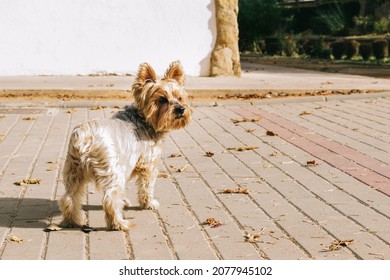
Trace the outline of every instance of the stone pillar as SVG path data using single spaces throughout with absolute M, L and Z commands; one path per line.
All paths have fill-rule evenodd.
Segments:
M 241 74 L 240 57 L 238 45 L 239 33 L 237 18 L 238 14 L 238 0 L 215 0 L 217 33 L 216 43 L 211 56 L 210 75 L 213 76 L 221 76 L 225 75 L 230 76 L 240 76 Z

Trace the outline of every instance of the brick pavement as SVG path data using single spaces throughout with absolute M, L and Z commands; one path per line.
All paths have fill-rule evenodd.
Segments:
M 257 259 L 390 259 L 390 97 L 368 97 L 364 99 L 349 99 L 321 101 L 315 99 L 304 102 L 244 103 L 195 103 L 193 121 L 187 129 L 173 133 L 166 139 L 160 172 L 169 175 L 158 179 L 155 193 L 161 205 L 158 211 L 140 211 L 135 198 L 136 193 L 131 182 L 126 192 L 134 205 L 125 210 L 125 215 L 134 224 L 128 233 L 105 231 L 103 213 L 100 203 L 101 195 L 90 185 L 85 203 L 85 223 L 97 230 L 87 234 L 77 229 L 64 229 L 60 231 L 45 232 L 44 228 L 51 223 L 58 223 L 60 219 L 57 201 L 64 191 L 60 172 L 70 131 L 78 123 L 86 119 L 109 117 L 117 109 L 111 106 L 95 111 L 76 102 L 73 108 L 48 107 L 16 108 L 0 106 L 0 259 Z M 354 240 L 351 244 L 336 250 L 328 250 L 334 240 Z M 26 178 L 39 178 L 42 183 L 18 186 L 13 183 Z M 205 224 L 206 219 L 213 217 L 223 224 L 215 228 Z M 248 189 L 249 193 L 223 193 L 224 188 L 235 190 L 239 187 Z M 255 243 L 246 241 L 246 234 L 261 234 Z M 242 151 L 236 149 L 252 145 L 252 150 Z M 184 172 L 177 172 L 177 168 L 185 167 Z M 211 157 L 205 156 L 206 152 L 213 152 Z M 178 153 L 181 157 L 169 157 Z

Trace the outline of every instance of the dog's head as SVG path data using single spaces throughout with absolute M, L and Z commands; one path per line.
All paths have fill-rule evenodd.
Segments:
M 158 79 L 152 67 L 147 62 L 140 65 L 138 73 L 132 86 L 132 91 L 134 98 L 135 105 L 144 116 L 147 122 L 158 132 L 166 132 L 175 129 L 179 129 L 184 127 L 190 122 L 192 111 L 186 102 L 187 94 L 184 89 L 184 71 L 179 61 L 174 61 L 167 69 L 163 78 Z

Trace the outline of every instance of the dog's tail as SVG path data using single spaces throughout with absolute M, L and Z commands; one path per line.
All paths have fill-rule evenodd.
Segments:
M 93 141 L 91 131 L 91 127 L 88 123 L 84 123 L 74 128 L 69 143 L 68 152 L 68 156 L 77 161 L 84 166 L 88 166 L 87 162 L 89 152 L 90 152 Z

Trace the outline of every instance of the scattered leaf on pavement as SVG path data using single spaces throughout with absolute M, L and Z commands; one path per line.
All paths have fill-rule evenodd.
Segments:
M 23 242 L 24 241 L 23 239 L 16 236 L 10 236 L 9 239 L 10 242 L 19 243 L 19 244 Z
M 77 111 L 77 109 L 75 108 L 71 108 L 70 110 L 66 111 L 67 114 L 71 114 Z
M 23 186 L 27 186 L 29 184 L 40 184 L 41 180 L 42 179 L 38 179 L 32 178 L 30 179 L 23 179 L 23 180 L 18 182 L 14 182 L 15 185 Z
M 162 172 L 158 174 L 158 178 L 168 178 L 169 177 L 168 174 L 167 174 L 163 172 Z
M 351 239 L 352 240 L 334 240 L 332 244 L 324 249 L 327 251 L 332 251 L 339 250 L 343 247 L 346 247 L 355 241 Z
M 256 116 L 256 117 L 248 119 L 249 118 L 235 119 L 231 119 L 231 121 L 235 124 L 242 122 L 256 122 L 260 120 L 261 118 L 260 116 Z
M 308 111 L 304 111 L 299 114 L 301 116 L 313 114 L 312 113 Z
M 237 148 L 233 147 L 227 148 L 227 150 L 233 150 L 243 152 L 241 151 L 253 150 L 259 148 L 255 146 L 244 146 L 242 147 Z
M 234 193 L 249 194 L 249 190 L 245 188 L 239 187 L 238 188 L 234 190 L 232 189 L 224 189 L 222 193 L 226 194 L 230 193 Z
M 174 169 L 175 171 L 180 173 L 181 172 L 182 172 L 189 167 L 187 166 L 189 165 L 185 165 L 179 168 L 175 168 L 177 167 L 173 165 L 170 165 L 170 168 Z
M 35 120 L 38 118 L 34 117 L 26 117 L 22 118 L 22 120 Z
M 319 164 L 314 160 L 311 160 L 307 161 L 307 166 L 316 166 Z
M 54 231 L 58 231 L 62 230 L 62 228 L 56 224 L 50 224 L 43 230 L 46 232 Z
M 214 156 L 214 153 L 213 152 L 207 151 L 205 154 L 205 156 L 210 157 Z
M 172 153 L 172 154 L 167 157 L 169 158 L 173 158 L 180 157 L 183 155 L 179 154 Z
M 106 106 L 96 105 L 98 106 L 94 106 L 89 109 L 91 110 L 100 110 L 106 108 Z
M 256 234 L 248 234 L 250 233 L 247 234 L 244 236 L 247 242 L 254 243 L 256 243 L 261 236 L 262 235 L 258 233 Z
M 207 218 L 204 224 L 206 224 L 210 225 L 211 228 L 215 228 L 220 226 L 224 224 L 222 223 L 216 219 L 211 217 L 212 218 Z
M 268 130 L 267 129 L 266 135 L 271 136 L 277 136 L 278 134 L 272 131 Z

